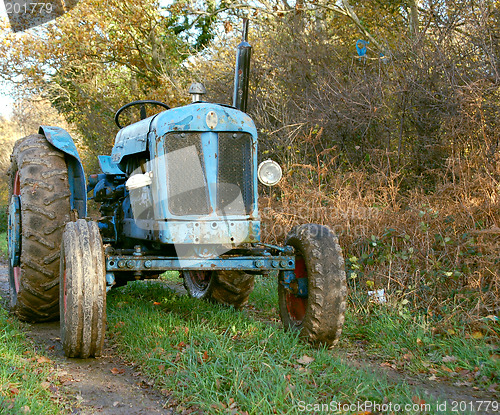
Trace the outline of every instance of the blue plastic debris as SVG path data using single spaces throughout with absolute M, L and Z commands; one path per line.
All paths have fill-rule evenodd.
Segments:
M 367 50 L 366 45 L 369 44 L 369 41 L 364 41 L 366 40 L 359 39 L 358 41 L 357 39 L 356 46 L 357 52 L 360 57 L 365 57 Z

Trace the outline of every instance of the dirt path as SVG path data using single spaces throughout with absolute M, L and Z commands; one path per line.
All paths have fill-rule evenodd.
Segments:
M 383 374 L 384 377 L 395 383 L 405 383 L 416 390 L 424 392 L 429 396 L 438 399 L 443 407 L 443 403 L 446 402 L 446 407 L 459 415 L 462 411 L 453 411 L 452 408 L 466 407 L 467 409 L 474 408 L 473 413 L 479 415 L 492 415 L 491 410 L 481 410 L 486 404 L 480 402 L 499 402 L 500 396 L 496 393 L 482 390 L 469 386 L 464 385 L 460 378 L 455 378 L 457 384 L 453 384 L 446 381 L 429 380 L 428 375 L 419 377 L 394 369 L 387 362 L 371 361 L 361 358 L 357 352 L 355 355 L 347 354 L 346 357 L 352 365 L 361 369 Z
M 169 396 L 160 393 L 151 387 L 152 383 L 142 376 L 136 367 L 124 362 L 114 352 L 112 346 L 106 343 L 103 357 L 96 359 L 69 359 L 64 356 L 59 336 L 59 322 L 27 325 L 27 335 L 39 350 L 40 354 L 46 356 L 55 362 L 57 374 L 62 384 L 63 394 L 69 396 L 69 404 L 74 414 L 85 415 L 101 414 L 112 415 L 138 415 L 155 414 L 168 415 L 177 413 L 169 405 Z M 0 296 L 8 298 L 9 289 L 8 280 L 8 271 L 5 265 L 0 265 Z

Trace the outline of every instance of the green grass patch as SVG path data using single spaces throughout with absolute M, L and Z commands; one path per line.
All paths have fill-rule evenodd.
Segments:
M 154 379 L 158 386 L 172 392 L 175 400 L 183 407 L 194 405 L 209 413 L 217 413 L 227 409 L 250 414 L 297 413 L 308 405 L 322 405 L 330 407 L 333 403 L 350 404 L 367 401 L 381 404 L 389 402 L 412 408 L 416 398 L 432 402 L 422 394 L 416 393 L 404 382 L 394 383 L 377 374 L 356 367 L 343 360 L 344 353 L 337 349 L 332 350 L 312 348 L 293 333 L 285 332 L 271 321 L 261 321 L 255 317 L 270 314 L 276 306 L 276 280 L 258 281 L 249 309 L 241 312 L 176 294 L 161 283 L 132 283 L 108 294 L 108 333 L 123 355 L 140 366 L 143 374 Z M 409 409 L 404 413 L 426 413 Z M 341 412 L 354 414 L 357 410 Z
M 0 259 L 2 258 L 6 259 L 8 256 L 8 247 L 7 236 L 7 232 L 0 232 Z
M 499 325 L 497 321 L 485 321 L 482 325 L 482 330 L 468 329 L 458 323 L 454 325 L 449 322 L 445 328 L 441 327 L 438 319 L 420 314 L 413 314 L 402 305 L 390 301 L 384 304 L 371 304 L 365 296 L 351 296 L 351 307 L 348 307 L 342 342 L 347 347 L 352 347 L 359 343 L 363 343 L 363 351 L 388 362 L 397 368 L 419 374 L 425 374 L 435 380 L 446 379 L 463 386 L 473 386 L 485 390 L 500 384 L 500 368 Z
M 65 413 L 63 409 L 51 394 L 58 389 L 54 385 L 54 364 L 49 359 L 37 355 L 25 337 L 21 329 L 20 323 L 10 317 L 4 309 L 0 307 L 0 414 L 44 414 L 49 415 Z
M 177 282 L 181 281 L 180 277 L 179 276 L 179 272 L 177 271 L 167 271 L 162 274 L 161 273 L 160 279 L 164 280 L 164 281 L 177 283 Z

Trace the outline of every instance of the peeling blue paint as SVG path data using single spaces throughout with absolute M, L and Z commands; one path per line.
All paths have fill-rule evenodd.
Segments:
M 43 134 L 52 145 L 67 155 L 66 159 L 68 170 L 68 176 L 70 191 L 70 199 L 71 209 L 77 211 L 79 218 L 85 218 L 87 210 L 87 201 L 86 180 L 84 170 L 76 147 L 73 140 L 67 131 L 59 127 L 45 126 L 40 126 L 39 130 L 39 134 Z

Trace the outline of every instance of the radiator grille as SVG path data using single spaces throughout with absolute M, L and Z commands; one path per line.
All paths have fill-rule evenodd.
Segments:
M 219 133 L 219 140 L 218 175 L 217 196 L 217 205 L 218 213 L 226 215 L 242 215 L 251 213 L 253 195 L 252 186 L 252 138 L 250 134 L 242 133 Z
M 207 215 L 210 211 L 203 157 L 201 146 L 201 133 L 171 133 L 167 134 L 165 141 L 166 153 L 168 192 L 168 206 L 171 213 L 178 216 L 189 215 Z
M 167 133 L 165 138 L 168 192 L 168 206 L 171 213 L 176 216 L 193 215 L 206 215 L 210 213 L 210 206 L 207 181 L 201 142 L 201 133 L 195 132 L 176 133 Z M 244 133 L 218 133 L 218 142 L 217 160 L 218 168 L 218 179 L 215 189 L 217 193 L 217 214 L 222 216 L 250 214 L 252 210 L 253 192 L 252 169 L 252 138 L 250 134 Z

